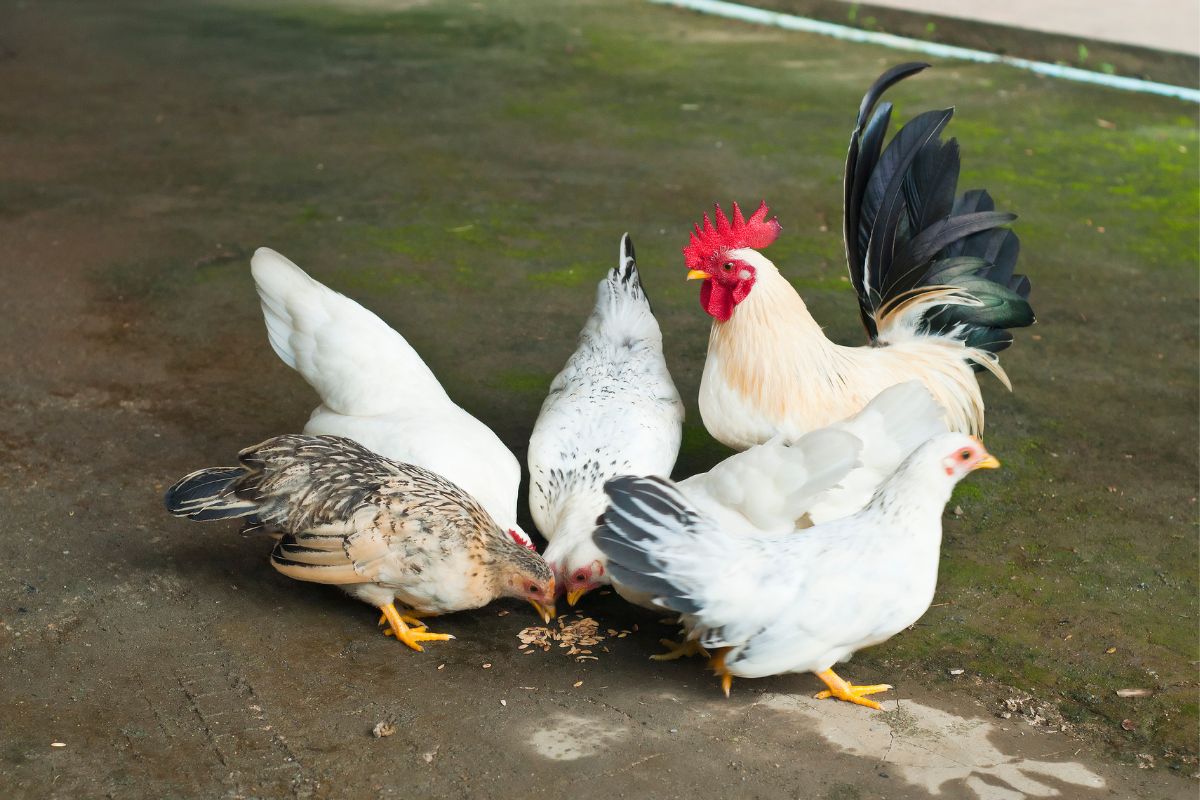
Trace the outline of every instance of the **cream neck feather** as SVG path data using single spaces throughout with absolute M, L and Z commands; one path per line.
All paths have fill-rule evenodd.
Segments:
M 846 350 L 827 339 L 797 292 L 770 261 L 754 250 L 745 249 L 731 252 L 730 256 L 753 266 L 756 272 L 756 281 L 748 296 L 735 309 L 727 322 L 714 321 L 710 336 L 709 353 L 718 357 L 724 381 L 769 416 L 785 417 L 797 401 L 820 403 L 839 382 L 839 375 L 847 365 Z
M 729 321 L 713 323 L 700 394 L 701 413 L 708 430 L 721 442 L 741 450 L 767 440 L 777 433 L 795 437 L 840 420 L 860 410 L 881 390 L 913 378 L 920 379 L 943 409 L 949 429 L 978 434 L 982 430 L 983 404 L 977 381 L 968 362 L 977 353 L 952 336 L 918 333 L 905 315 L 905 324 L 889 326 L 886 346 L 845 347 L 828 340 L 794 288 L 768 259 L 750 248 L 729 254 L 755 268 L 756 281 L 748 296 L 734 310 Z

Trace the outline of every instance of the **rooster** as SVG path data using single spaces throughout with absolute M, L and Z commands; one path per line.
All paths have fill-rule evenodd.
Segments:
M 696 225 L 684 252 L 689 279 L 702 279 L 701 306 L 714 319 L 699 394 L 701 417 L 710 434 L 728 446 L 741 450 L 782 434 L 789 440 L 854 413 L 884 388 L 916 377 L 939 403 L 951 430 L 978 435 L 984 428 L 984 406 L 975 372 L 985 368 L 1012 389 L 996 355 L 1013 341 L 1008 329 L 1033 324 L 1029 279 L 1014 273 L 1019 239 L 1006 225 L 1015 215 L 997 212 L 987 191 L 968 191 L 956 200 L 959 165 L 958 142 L 938 139 L 954 109 L 929 111 L 915 117 L 882 148 L 892 104 L 876 102 L 889 87 L 929 65 L 907 62 L 882 74 L 863 97 L 847 156 L 844 190 L 844 244 L 851 279 L 870 344 L 846 348 L 827 339 L 793 287 L 760 251 L 775 241 L 782 227 L 763 203 L 748 219 L 734 202 L 731 220 L 717 205 L 714 219 Z
M 323 401 L 312 413 L 303 431 L 309 434 L 329 434 L 347 437 L 386 457 L 426 468 L 457 484 L 480 503 L 516 542 L 532 550 L 532 542 L 515 521 L 521 469 L 515 456 L 488 427 L 452 401 L 427 365 L 399 333 L 363 306 L 319 283 L 282 255 L 263 246 L 252 257 L 251 270 L 259 294 L 270 343 L 279 357 L 304 377 Z
M 549 542 L 544 554 L 571 606 L 587 592 L 608 582 L 602 556 L 590 536 L 607 502 L 602 487 L 607 480 L 621 474 L 670 475 L 680 447 L 684 409 L 663 357 L 661 332 L 641 283 L 629 234 L 622 237 L 618 263 L 597 286 L 595 306 L 581 332 L 577 348 L 553 382 L 534 427 L 529 444 L 530 510 L 539 530 Z

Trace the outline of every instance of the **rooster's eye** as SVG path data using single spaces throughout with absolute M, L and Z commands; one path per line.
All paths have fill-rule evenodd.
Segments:
M 971 454 L 969 450 L 963 450 L 958 454 L 961 460 L 965 461 L 969 459 Z
M 723 269 L 728 272 L 733 270 L 734 266 L 733 262 L 725 262 L 722 266 Z
M 528 588 L 528 592 L 535 594 L 540 592 L 540 588 L 535 584 L 530 584 Z

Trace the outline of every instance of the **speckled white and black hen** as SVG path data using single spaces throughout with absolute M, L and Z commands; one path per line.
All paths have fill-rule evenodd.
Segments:
M 727 694 L 734 676 L 753 678 L 792 672 L 813 671 L 829 688 L 817 697 L 833 697 L 874 708 L 881 707 L 867 696 L 891 688 L 888 684 L 853 686 L 834 673 L 832 665 L 848 659 L 855 651 L 884 641 L 913 624 L 930 606 L 936 585 L 943 509 L 955 484 L 972 470 L 1000 466 L 975 438 L 956 433 L 935 436 L 915 450 L 878 489 L 864 509 L 851 516 L 812 527 L 801 534 L 731 534 L 693 506 L 670 482 L 659 478 L 617 478 L 605 487 L 612 502 L 594 536 L 598 547 L 608 556 L 612 580 L 653 596 L 656 605 L 680 613 L 690 636 L 708 649 L 720 648 L 712 662 Z
M 254 517 L 281 536 L 271 555 L 271 564 L 280 572 L 294 579 L 339 586 L 351 595 L 380 609 L 392 635 L 417 651 L 421 642 L 454 638 L 425 630 L 416 617 L 478 608 L 502 596 L 529 600 L 547 623 L 553 615 L 554 581 L 550 568 L 540 556 L 513 540 L 473 498 L 453 483 L 426 469 L 385 458 L 344 437 L 284 434 L 239 452 L 240 466 L 203 469 L 186 476 L 168 490 L 164 499 L 169 513 L 201 521 Z M 406 605 L 409 613 L 401 614 L 394 603 Z
M 591 534 L 607 502 L 602 488 L 607 480 L 625 474 L 669 476 L 679 451 L 684 409 L 663 357 L 661 332 L 642 287 L 631 240 L 627 234 L 621 240 L 618 264 L 599 282 L 595 306 L 580 335 L 578 346 L 554 381 L 534 427 L 529 444 L 528 461 L 531 476 L 529 502 L 534 521 L 549 543 L 544 554 L 572 606 L 585 592 L 608 582 L 603 554 L 593 544 Z

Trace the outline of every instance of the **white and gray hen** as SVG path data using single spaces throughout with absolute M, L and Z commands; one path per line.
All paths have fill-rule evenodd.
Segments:
M 730 533 L 696 507 L 668 481 L 658 478 L 621 477 L 605 486 L 611 501 L 594 541 L 607 556 L 613 581 L 650 595 L 657 606 L 679 612 L 691 638 L 718 651 L 712 662 L 727 694 L 733 676 L 752 678 L 791 672 L 813 671 L 829 688 L 817 697 L 833 697 L 879 709 L 867 695 L 888 689 L 889 685 L 853 686 L 832 671 L 833 664 L 847 660 L 856 650 L 885 641 L 918 620 L 931 604 L 936 584 L 941 537 L 941 514 L 955 484 L 972 470 L 1000 466 L 975 438 L 955 433 L 937 435 L 914 450 L 874 493 L 866 507 L 854 515 L 815 526 L 801 533 Z
M 532 431 L 527 459 L 531 476 L 529 503 L 534 522 L 549 542 L 545 555 L 572 606 L 583 593 L 608 582 L 604 557 L 590 537 L 607 502 L 602 488 L 607 480 L 625 474 L 669 476 L 680 446 L 684 407 L 667 368 L 662 349 L 662 335 L 641 283 L 629 234 L 622 237 L 618 263 L 598 285 L 596 304 L 580 335 L 577 347 L 553 382 Z

